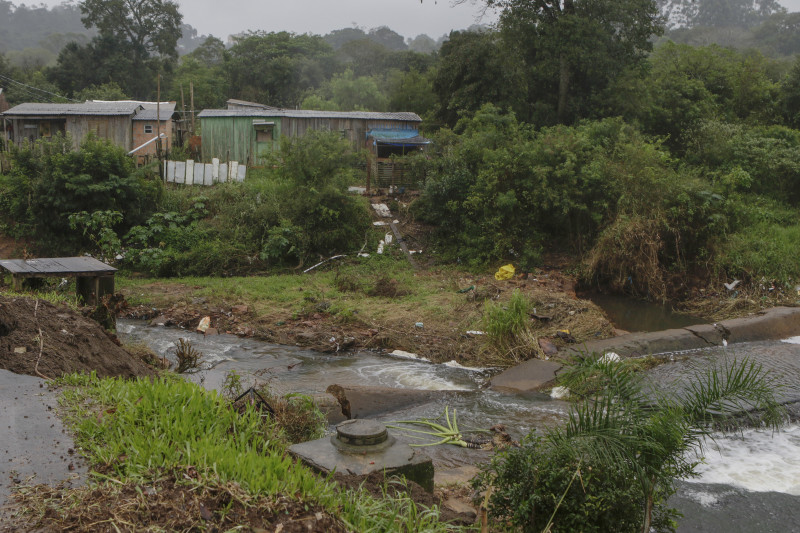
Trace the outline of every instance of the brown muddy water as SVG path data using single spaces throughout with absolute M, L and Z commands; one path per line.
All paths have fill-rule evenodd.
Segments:
M 647 332 L 681 328 L 708 322 L 704 318 L 674 311 L 670 305 L 650 302 L 617 295 L 608 295 L 596 293 L 580 294 L 581 298 L 592 301 L 603 310 L 615 328 L 631 332 Z

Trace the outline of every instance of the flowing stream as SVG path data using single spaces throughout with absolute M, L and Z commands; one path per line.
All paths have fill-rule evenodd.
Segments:
M 535 428 L 551 425 L 566 417 L 569 405 L 543 394 L 527 395 L 503 394 L 484 388 L 494 372 L 490 369 L 468 369 L 368 352 L 331 355 L 226 335 L 204 337 L 186 330 L 149 326 L 144 322 L 119 320 L 119 334 L 129 342 L 144 342 L 158 354 L 168 356 L 178 338 L 188 338 L 203 355 L 204 370 L 189 378 L 210 389 L 220 389 L 227 373 L 234 369 L 247 380 L 266 380 L 275 392 L 323 393 L 329 384 L 372 386 L 447 391 L 428 403 L 378 417 L 384 421 L 440 416 L 446 405 L 457 411 L 460 428 L 486 428 L 499 423 L 504 424 L 513 437 L 518 438 Z M 733 435 L 720 435 L 706 445 L 699 478 L 684 481 L 671 503 L 685 514 L 678 532 L 800 532 L 800 424 L 790 424 L 777 433 L 752 429 Z M 780 386 L 779 395 L 783 402 L 800 402 L 800 337 L 782 341 L 741 344 L 722 348 L 674 354 L 673 361 L 650 370 L 650 378 L 661 386 L 679 386 L 696 371 L 730 358 L 752 357 L 769 369 Z M 488 453 L 439 446 L 425 449 L 432 457 L 437 468 L 449 468 L 488 458 Z

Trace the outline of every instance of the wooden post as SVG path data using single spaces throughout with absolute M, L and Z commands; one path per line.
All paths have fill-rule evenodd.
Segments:
M 167 179 L 163 168 L 161 156 L 161 132 L 160 109 L 160 83 L 161 75 L 158 73 L 157 82 L 157 128 L 156 151 L 159 169 L 159 175 L 163 182 Z
M 371 177 L 372 171 L 372 165 L 371 158 L 369 153 L 367 153 L 366 160 L 367 171 L 366 182 L 366 193 L 368 197 L 370 194 Z
M 186 109 L 184 97 L 184 93 L 182 84 L 180 85 L 181 101 L 181 106 L 182 126 L 181 130 L 182 134 L 185 133 L 186 125 Z M 185 144 L 187 140 L 183 138 L 183 135 L 181 135 L 181 144 Z
M 194 136 L 195 134 L 195 118 L 194 97 L 193 82 L 190 81 L 190 95 L 191 117 L 191 135 Z

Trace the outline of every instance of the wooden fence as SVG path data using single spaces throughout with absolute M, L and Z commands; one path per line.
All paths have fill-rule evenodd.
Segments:
M 242 182 L 246 178 L 246 165 L 241 165 L 236 161 L 231 161 L 227 163 L 222 163 L 217 159 L 213 159 L 211 163 L 205 164 L 192 160 L 182 161 L 164 161 L 164 174 L 168 183 L 173 183 L 189 185 L 200 185 L 209 186 L 217 183 L 232 182 Z

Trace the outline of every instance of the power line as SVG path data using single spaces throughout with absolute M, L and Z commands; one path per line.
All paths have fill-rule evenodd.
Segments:
M 78 100 L 68 98 L 46 90 L 31 86 L 13 79 L 4 75 L 0 74 L 0 78 L 10 82 L 14 83 L 32 90 L 51 95 L 61 99 L 67 100 L 78 103 L 82 103 Z

